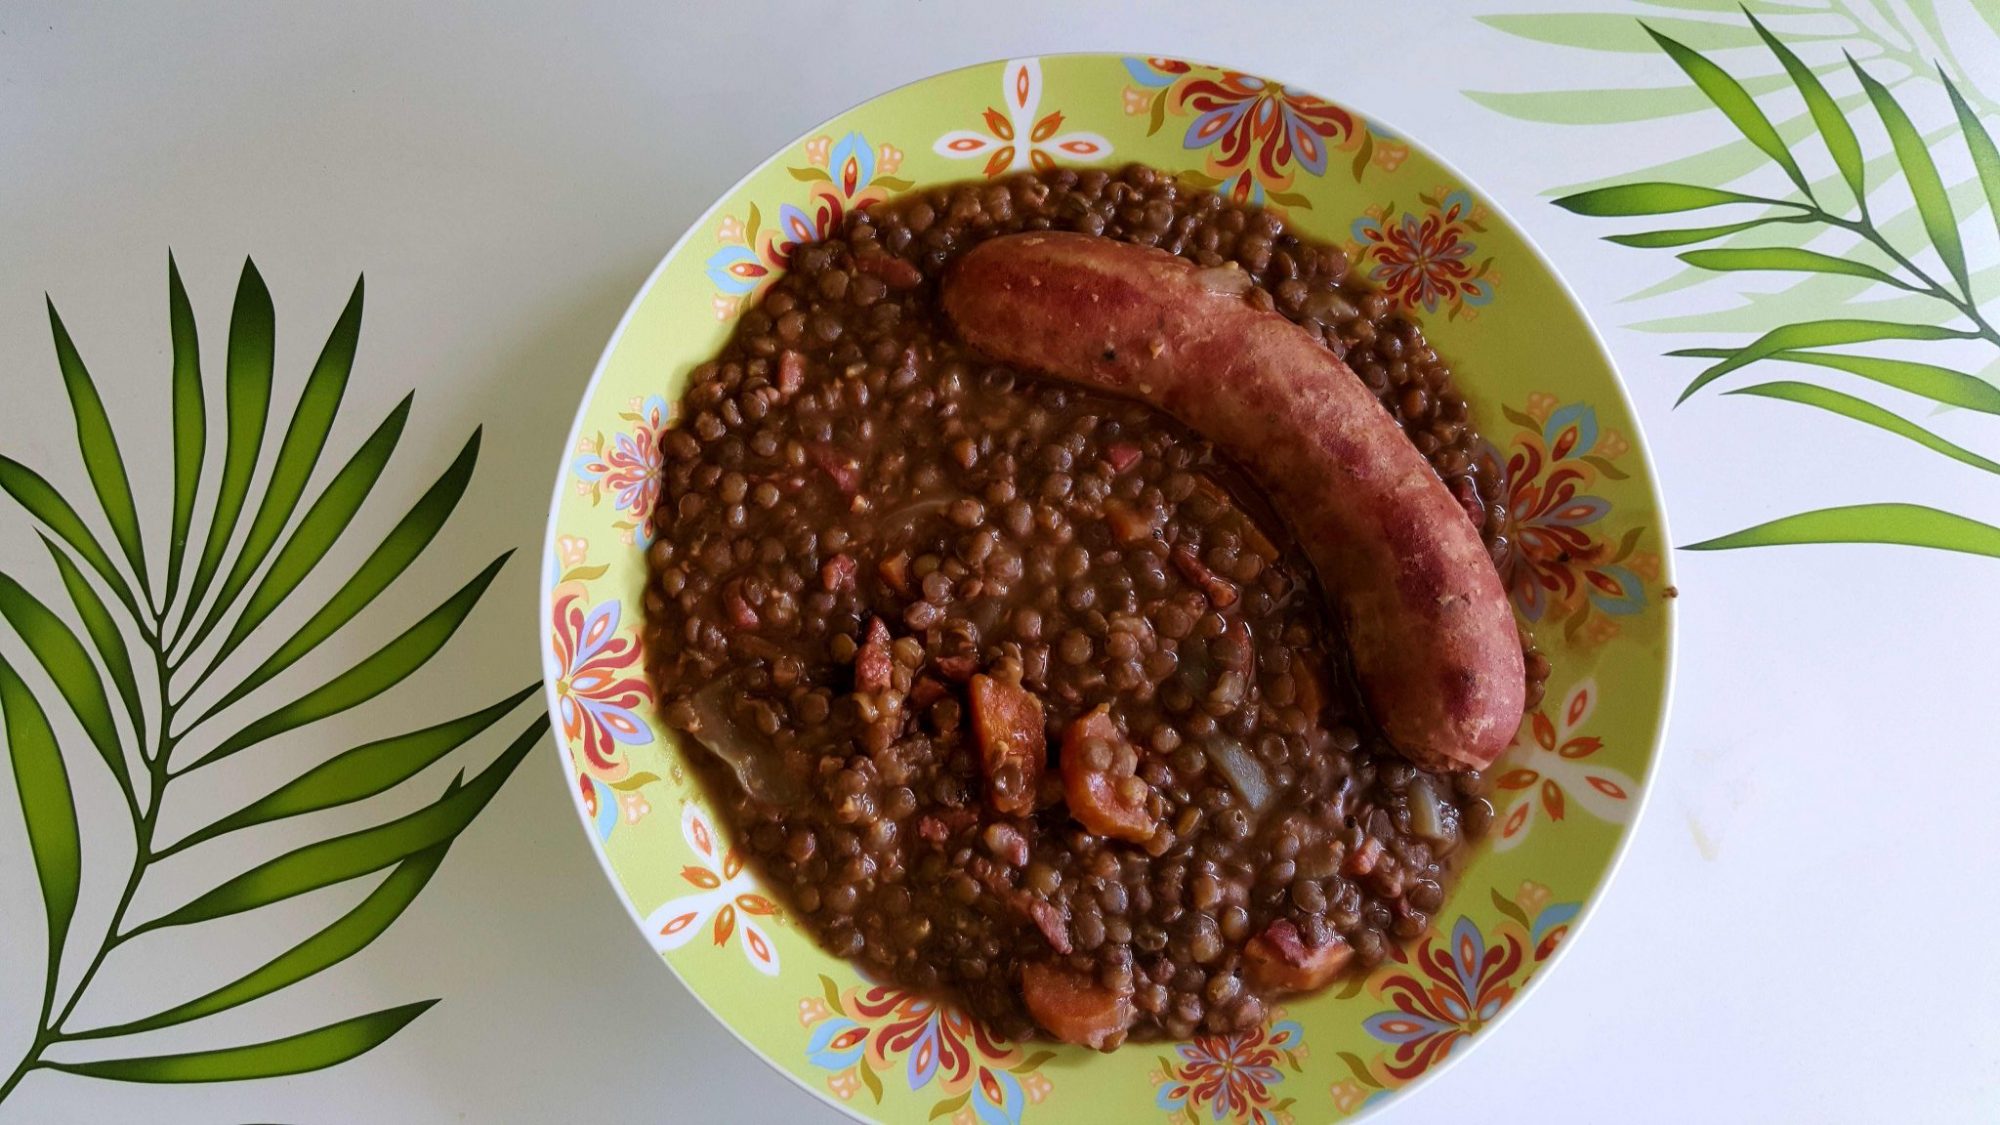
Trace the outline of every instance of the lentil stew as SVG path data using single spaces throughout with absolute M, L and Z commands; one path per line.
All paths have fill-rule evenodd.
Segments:
M 849 214 L 836 236 L 801 248 L 717 357 L 696 369 L 662 447 L 665 479 L 648 556 L 646 655 L 668 725 L 682 731 L 737 838 L 801 924 L 829 950 L 912 987 L 948 990 L 1005 1038 L 1042 1033 L 1107 1050 L 1125 1039 L 1231 1032 L 1261 1023 L 1274 996 L 1315 988 L 1423 933 L 1493 814 L 1481 773 L 1420 770 L 1387 746 L 1362 706 L 1314 573 L 1256 486 L 1197 433 L 1155 409 L 1001 366 L 957 340 L 937 301 L 940 281 L 961 253 L 995 235 L 1057 228 L 1160 247 L 1208 268 L 1235 263 L 1249 278 L 1248 300 L 1290 318 L 1353 367 L 1456 496 L 1497 560 L 1506 557 L 1500 496 L 1454 378 L 1418 330 L 1351 274 L 1339 249 L 1295 236 L 1281 220 L 1135 165 L 1117 173 L 1058 169 L 926 190 Z M 1527 702 L 1538 703 L 1549 665 L 1529 647 Z

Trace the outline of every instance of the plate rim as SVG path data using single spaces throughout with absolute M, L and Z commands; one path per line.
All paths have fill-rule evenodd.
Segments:
M 1257 71 L 1229 67 L 1200 56 L 1177 53 L 1162 55 L 1094 49 L 1050 52 L 1024 52 L 945 68 L 884 88 L 827 115 L 770 152 L 715 196 L 663 253 L 637 289 L 606 340 L 581 394 L 559 455 L 541 550 L 537 630 L 544 702 L 552 721 L 550 741 L 556 752 L 553 758 L 572 805 L 582 812 L 582 795 L 571 782 L 570 751 L 560 731 L 559 674 L 553 666 L 552 594 L 559 576 L 555 555 L 571 457 L 610 362 L 642 304 L 680 252 L 746 184 L 840 118 L 901 91 L 953 75 L 1005 65 L 1016 59 L 1101 59 L 1120 65 L 1125 58 L 1161 57 L 1245 74 L 1314 96 L 1382 126 L 1473 193 L 1522 245 L 1575 311 L 1631 425 L 1633 447 L 1639 452 L 1662 546 L 1659 583 L 1663 590 L 1675 587 L 1671 521 L 1654 450 L 1624 374 L 1587 305 L 1530 231 L 1474 180 L 1423 140 L 1349 101 Z M 1651 803 L 1666 749 L 1678 679 L 1678 597 L 1661 596 L 1661 670 L 1659 703 L 1639 784 L 1639 796 L 1588 896 L 1581 902 L 1566 937 L 1493 1018 L 1411 1082 L 1394 1090 L 1393 1096 L 1341 1119 L 1349 1123 L 1369 1120 L 1430 1087 L 1506 1024 L 1568 955 L 1615 885 Z M 600 838 L 586 830 L 584 835 L 611 891 L 623 906 L 648 954 L 662 963 L 708 1016 L 754 1057 L 810 1096 L 855 1121 L 875 1121 L 785 1066 L 754 1044 L 683 978 L 680 969 L 650 946 L 639 909 L 626 892 Z

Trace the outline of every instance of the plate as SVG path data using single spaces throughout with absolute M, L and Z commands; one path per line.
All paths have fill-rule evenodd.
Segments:
M 1109 53 L 994 61 L 923 79 L 840 114 L 782 149 L 723 196 L 665 256 L 619 324 L 584 396 L 555 487 L 542 580 L 543 661 L 563 777 L 605 872 L 663 962 L 742 1043 L 807 1090 L 854 1115 L 897 1122 L 1313 1121 L 1355 1116 L 1394 1099 L 1485 1036 L 1565 947 L 1614 867 L 1644 798 L 1668 702 L 1672 616 L 1664 516 L 1638 425 L 1607 354 L 1570 291 L 1520 231 L 1456 171 L 1372 117 L 1289 86 L 1208 64 Z M 1129 1044 L 1108 1056 L 1049 1042 L 1001 1043 L 947 1004 L 874 981 L 817 948 L 743 863 L 654 709 L 640 651 L 648 516 L 660 497 L 658 442 L 690 369 L 719 349 L 737 317 L 784 268 L 793 247 L 832 231 L 846 214 L 915 187 L 1057 165 L 1115 167 L 1135 160 L 1174 172 L 1186 182 L 1284 211 L 1298 228 L 1339 245 L 1452 362 L 1493 456 L 1506 463 L 1514 559 L 1506 585 L 1553 665 L 1548 692 L 1497 769 L 1496 827 L 1426 935 L 1364 977 L 1283 1004 L 1261 1030 L 1176 1043 Z

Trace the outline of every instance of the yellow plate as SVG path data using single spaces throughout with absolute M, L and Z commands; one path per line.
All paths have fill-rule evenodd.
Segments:
M 1572 295 L 1526 238 L 1448 166 L 1361 113 L 1265 79 L 1195 62 L 1092 54 L 1013 60 L 950 71 L 878 96 L 789 144 L 728 192 L 671 250 L 634 301 L 607 348 L 580 407 L 553 496 L 542 592 L 543 659 L 565 780 L 608 875 L 664 961 L 727 1028 L 783 1074 L 850 1113 L 896 1122 L 1320 1121 L 1364 1112 L 1432 1073 L 1495 1023 L 1560 950 L 1613 869 L 1644 795 L 1667 704 L 1672 620 L 1664 517 L 1638 427 L 1607 354 Z M 1285 1004 L 1265 1028 L 1238 1036 L 1127 1046 L 1107 1056 L 1053 1044 L 1003 1042 L 931 999 L 874 983 L 814 946 L 761 889 L 691 779 L 675 736 L 656 717 L 640 654 L 646 523 L 660 489 L 658 442 L 691 368 L 719 349 L 738 314 L 784 269 L 791 247 L 833 231 L 844 214 L 916 188 L 1057 164 L 1113 168 L 1135 160 L 1284 212 L 1297 229 L 1347 246 L 1351 261 L 1414 318 L 1453 367 L 1509 480 L 1510 593 L 1554 665 L 1547 695 L 1498 769 L 1496 833 L 1466 870 L 1432 932 L 1361 980 Z

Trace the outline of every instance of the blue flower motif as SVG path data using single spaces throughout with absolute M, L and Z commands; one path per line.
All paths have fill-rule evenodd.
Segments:
M 815 1065 L 827 1070 L 838 1072 L 862 1062 L 866 1041 L 865 1028 L 854 1020 L 843 1017 L 835 1017 L 822 1022 L 814 1028 L 807 1049 L 808 1058 Z M 859 1030 L 865 1034 L 851 1034 Z
M 1140 85 L 1151 88 L 1160 88 L 1172 85 L 1177 76 L 1172 74 L 1162 72 L 1152 66 L 1147 59 L 1135 57 L 1124 57 L 1122 62 L 1129 75 Z
M 1562 458 L 1581 457 L 1589 453 L 1595 446 L 1599 437 L 1599 427 L 1594 408 L 1586 403 L 1573 403 L 1561 407 L 1554 411 L 1543 427 L 1542 437 L 1552 450 L 1557 447 L 1559 435 L 1572 425 L 1576 426 L 1575 445 L 1561 454 Z
M 829 171 L 836 183 L 841 185 L 843 192 L 850 196 L 873 181 L 876 168 L 876 153 L 861 132 L 850 132 L 832 147 L 829 158 Z
M 742 296 L 751 293 L 768 271 L 750 247 L 741 245 L 727 245 L 718 249 L 706 260 L 705 271 L 711 282 L 724 292 L 733 296 Z

